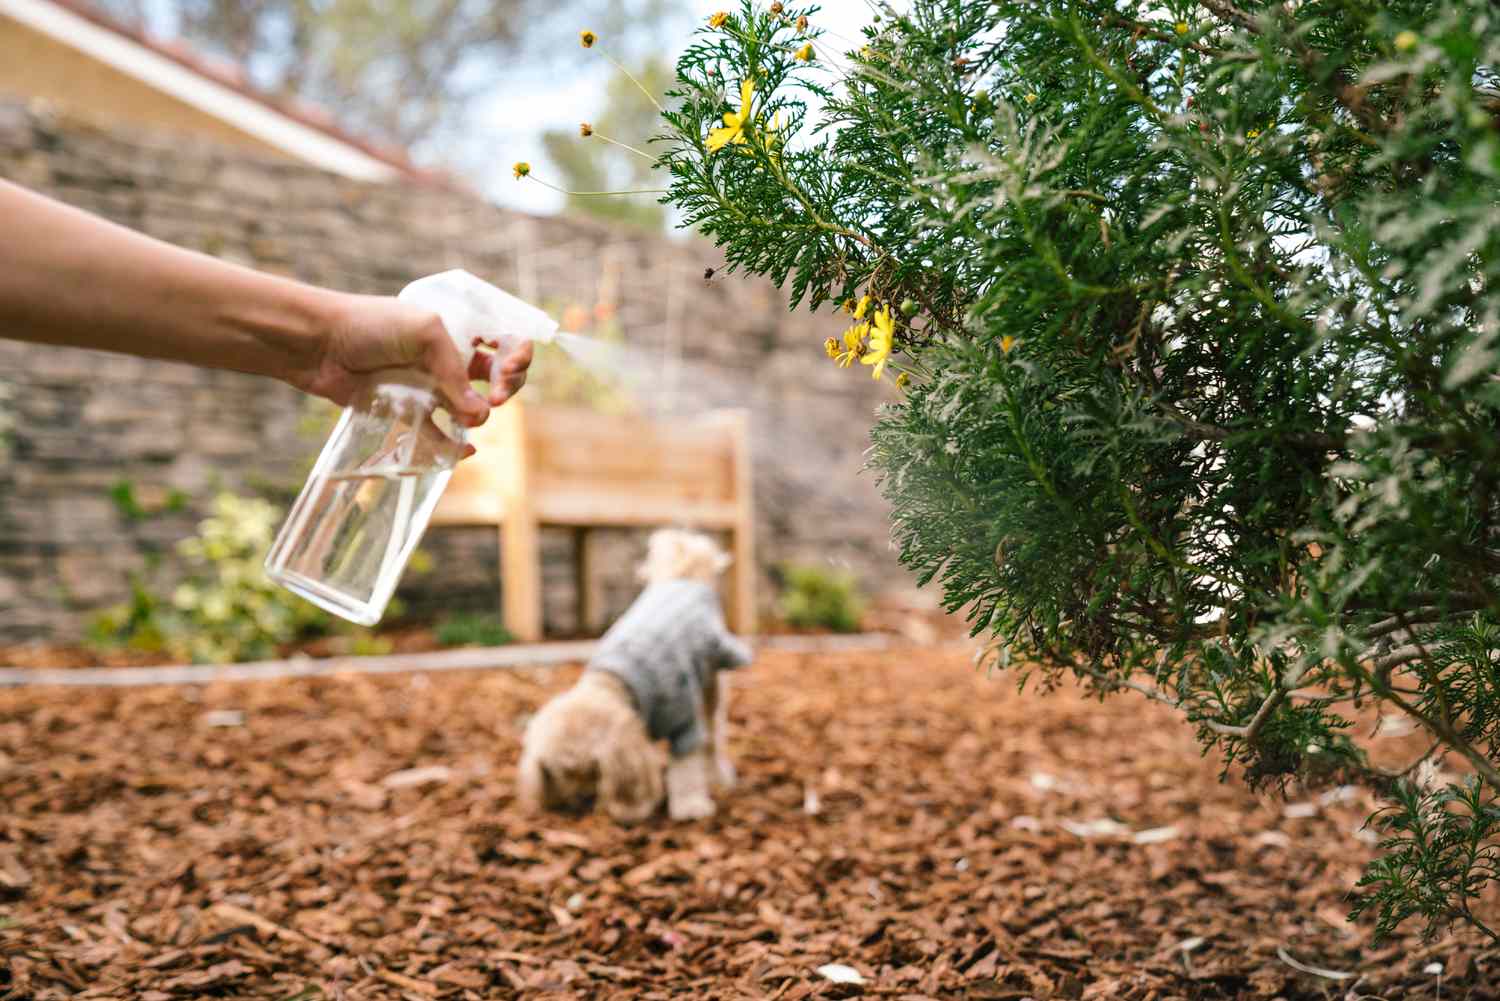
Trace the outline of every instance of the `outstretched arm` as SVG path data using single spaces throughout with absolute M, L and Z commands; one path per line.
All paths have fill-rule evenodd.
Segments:
M 389 297 L 340 293 L 269 275 L 166 244 L 0 180 L 0 335 L 33 342 L 99 349 L 270 376 L 344 405 L 372 372 L 388 368 L 416 368 L 431 374 L 448 408 L 465 424 L 476 425 L 524 384 L 532 348 L 527 342 L 508 356 L 487 400 L 471 390 L 469 380 L 488 378 L 488 360 L 478 355 L 468 372 L 435 314 Z

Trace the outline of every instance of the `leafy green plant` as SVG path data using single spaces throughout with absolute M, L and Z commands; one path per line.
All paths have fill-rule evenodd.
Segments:
M 1203 742 L 1254 784 L 1361 782 L 1391 798 L 1386 856 L 1369 870 L 1363 902 L 1385 932 L 1407 917 L 1475 920 L 1466 903 L 1494 873 L 1500 680 L 1500 11 L 1484 0 L 1162 2 L 914 0 L 906 14 L 889 9 L 855 41 L 826 32 L 815 9 L 744 2 L 736 14 L 713 18 L 684 53 L 659 150 L 674 205 L 722 248 L 730 268 L 770 277 L 811 307 L 840 302 L 852 315 L 846 334 L 823 345 L 830 358 L 906 390 L 876 418 L 871 462 L 890 501 L 900 559 L 988 638 L 991 663 L 1049 683 L 1069 673 L 1102 696 L 1131 689 L 1180 710 Z M 1380 770 L 1351 734 L 1357 711 L 1372 706 L 1410 718 L 1464 775 L 1432 789 L 1411 784 L 1419 766 Z
M 200 523 L 198 536 L 180 542 L 178 549 L 194 570 L 191 578 L 177 587 L 166 601 L 156 597 L 138 582 L 133 582 L 131 603 L 105 612 L 96 619 L 90 634 L 99 643 L 123 643 L 140 649 L 160 650 L 195 661 L 216 663 L 273 656 L 279 645 L 328 629 L 329 618 L 324 612 L 275 585 L 264 573 L 262 562 L 274 535 L 281 513 L 266 501 L 224 493 L 213 499 L 210 516 Z
M 860 627 L 864 604 L 852 573 L 830 571 L 816 565 L 785 565 L 780 569 L 783 585 L 777 602 L 780 615 L 789 625 L 800 628 L 824 628 L 839 632 L 856 632 Z
M 436 640 L 443 646 L 500 646 L 513 643 L 515 639 L 496 616 L 467 613 L 450 615 L 438 623 L 435 632 Z
M 109 489 L 109 495 L 120 515 L 130 521 L 138 521 L 145 517 L 146 513 L 136 498 L 134 484 L 127 480 L 118 480 Z
M 153 653 L 165 651 L 168 647 L 168 641 L 163 631 L 158 600 L 137 576 L 131 578 L 131 596 L 128 601 L 99 613 L 89 624 L 88 637 L 90 643 L 98 647 L 124 646 L 136 650 Z

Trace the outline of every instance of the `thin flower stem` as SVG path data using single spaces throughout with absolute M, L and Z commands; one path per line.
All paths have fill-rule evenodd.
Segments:
M 569 196 L 582 197 L 608 196 L 642 194 L 667 194 L 669 189 L 631 189 L 612 191 L 575 191 L 569 190 L 540 179 L 533 174 L 527 174 L 526 178 L 550 189 Z
M 601 54 L 621 73 L 633 84 L 637 87 L 640 91 L 656 109 L 661 114 L 665 115 L 665 110 L 650 91 L 616 59 L 606 51 L 601 48 Z
M 653 163 L 656 163 L 656 158 L 633 146 L 611 138 L 596 131 L 592 133 L 592 137 L 621 148 L 633 153 Z

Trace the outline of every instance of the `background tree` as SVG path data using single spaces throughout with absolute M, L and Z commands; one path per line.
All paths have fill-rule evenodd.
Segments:
M 465 133 L 465 117 L 476 98 L 520 72 L 547 72 L 556 51 L 571 54 L 580 18 L 609 35 L 616 55 L 624 58 L 657 41 L 656 28 L 680 9 L 679 0 L 602 0 L 558 6 L 529 0 L 134 0 L 98 0 L 105 9 L 125 19 L 172 33 L 193 45 L 231 60 L 268 94 L 311 101 L 356 134 L 408 146 Z
M 1484 0 L 1200 2 L 916 0 L 906 15 L 887 9 L 860 41 L 824 34 L 815 10 L 752 3 L 702 32 L 678 64 L 680 109 L 667 115 L 672 204 L 723 247 L 730 265 L 785 283 L 794 303 L 846 302 L 851 329 L 824 347 L 835 363 L 890 378 L 906 392 L 876 420 L 872 463 L 890 500 L 902 560 L 990 640 L 991 662 L 1048 685 L 1069 673 L 1102 696 L 1130 689 L 1180 709 L 1203 741 L 1252 784 L 1361 782 L 1387 797 L 1385 856 L 1369 869 L 1356 911 L 1374 908 L 1381 931 L 1418 914 L 1433 928 L 1459 917 L 1495 935 L 1472 906 L 1496 874 L 1500 781 L 1500 293 L 1500 11 Z M 1430 750 L 1392 769 L 1375 766 L 1358 737 L 1377 712 L 1404 716 L 1430 737 Z
M 617 71 L 609 81 L 600 112 L 588 125 L 592 135 L 581 136 L 578 130 L 550 131 L 542 135 L 549 166 L 558 172 L 562 187 L 577 193 L 647 188 L 655 175 L 651 158 L 645 155 L 643 138 L 651 136 L 659 125 L 659 106 L 672 78 L 670 65 L 653 56 L 629 76 Z M 662 229 L 668 216 L 665 207 L 648 199 L 567 196 L 565 210 L 649 229 Z M 624 148 L 617 143 L 630 144 L 634 149 Z

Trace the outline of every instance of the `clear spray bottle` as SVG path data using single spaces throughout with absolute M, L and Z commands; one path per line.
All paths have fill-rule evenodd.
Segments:
M 336 615 L 362 625 L 378 623 L 465 448 L 465 432 L 442 407 L 429 376 L 416 371 L 393 371 L 365 390 L 343 412 L 264 562 L 267 574 L 280 585 Z M 481 343 L 495 346 L 492 377 L 503 359 L 521 340 L 552 341 L 558 326 L 545 313 L 464 271 L 453 270 L 414 281 L 397 298 L 438 313 L 466 366 Z

